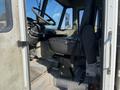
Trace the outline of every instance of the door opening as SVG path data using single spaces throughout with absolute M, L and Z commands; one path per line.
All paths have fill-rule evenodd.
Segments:
M 79 0 L 79 2 L 75 2 L 73 1 L 69 2 L 69 0 L 64 1 L 62 0 L 40 0 L 40 3 L 32 2 L 27 1 L 27 10 L 30 9 L 30 11 L 27 15 L 27 21 L 28 35 L 30 56 L 30 68 L 31 82 L 31 86 L 32 90 L 38 90 L 36 89 L 44 90 L 42 89 L 49 90 L 47 88 L 51 87 L 51 90 L 83 90 L 101 90 L 102 74 L 103 55 L 104 43 L 103 45 L 104 37 L 104 9 L 103 0 L 88 0 L 88 3 L 84 0 Z

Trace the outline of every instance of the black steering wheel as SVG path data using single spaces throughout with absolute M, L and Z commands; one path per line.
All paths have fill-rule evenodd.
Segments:
M 52 18 L 47 14 L 45 12 L 44 13 L 42 12 L 43 11 L 35 7 L 32 7 L 32 10 L 34 14 L 38 17 L 38 22 L 44 25 L 56 25 L 56 22 L 53 20 L 53 18 Z M 39 13 L 43 13 L 44 15 L 47 16 L 48 20 L 45 20 L 42 16 L 41 17 Z M 38 13 L 38 12 L 40 12 Z

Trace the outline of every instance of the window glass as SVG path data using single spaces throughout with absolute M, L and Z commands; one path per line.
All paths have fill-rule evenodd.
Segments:
M 55 26 L 47 25 L 45 26 L 48 27 L 46 28 L 57 29 L 58 25 L 60 21 L 61 16 L 63 9 L 63 7 L 57 2 L 55 1 L 57 0 L 48 0 L 48 4 L 46 8 L 46 12 L 49 16 L 53 18 L 53 19 L 56 23 L 56 25 Z M 45 17 L 44 17 L 45 19 L 47 18 Z
M 11 17 L 12 19 L 11 15 L 12 17 L 11 13 L 10 9 L 11 11 L 10 6 L 10 0 L 0 0 L 0 32 L 10 31 L 8 30 L 10 30 L 9 25 L 10 27 L 12 23 L 11 19 L 12 21 Z M 8 4 L 9 4 L 9 5 L 8 6 Z
M 80 10 L 79 13 L 79 27 L 81 25 L 82 17 L 83 19 L 84 10 Z
M 80 10 L 79 13 L 79 30 L 80 32 L 81 23 L 83 18 L 84 10 Z
M 26 0 L 26 16 L 29 17 L 33 18 L 35 21 L 36 17 L 35 15 L 32 11 L 32 7 L 34 7 L 38 8 L 39 4 L 40 5 L 40 9 L 41 9 L 43 4 L 43 0 Z
M 73 11 L 70 7 L 68 10 L 67 8 L 64 18 L 61 29 L 72 29 L 73 25 Z
M 6 19 L 6 15 L 5 4 L 5 0 L 0 0 L 0 29 L 4 29 L 2 28 L 6 27 L 7 24 Z
M 99 18 L 98 11 L 97 11 L 95 23 L 95 26 L 94 29 L 96 33 L 99 27 Z

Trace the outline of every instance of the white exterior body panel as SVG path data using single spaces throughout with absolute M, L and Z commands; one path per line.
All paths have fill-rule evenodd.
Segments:
M 116 59 L 116 48 L 117 36 L 117 32 L 118 16 L 118 0 L 105 0 L 105 27 L 104 42 L 104 53 L 103 68 L 103 83 L 102 83 L 103 85 L 102 90 L 114 90 L 115 80 L 115 75 Z
M 24 0 L 11 0 L 12 6 L 12 11 L 13 23 L 13 27 L 11 31 L 10 32 L 0 33 L 0 54 L 1 52 L 0 59 L 0 90 L 29 90 L 29 81 L 28 68 L 27 49 L 26 47 L 22 48 L 18 47 L 18 41 L 26 41 L 26 39 L 25 21 L 24 4 Z

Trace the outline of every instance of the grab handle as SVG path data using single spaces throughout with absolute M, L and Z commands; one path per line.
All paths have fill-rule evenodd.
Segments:
M 111 50 L 112 44 L 111 46 L 112 35 L 112 31 L 109 31 L 108 33 L 108 37 L 106 41 L 105 42 L 106 48 L 107 46 L 107 51 L 105 52 L 107 52 L 106 57 L 105 61 L 106 59 L 105 67 L 106 71 L 107 69 L 107 74 L 110 74 L 111 72 Z

